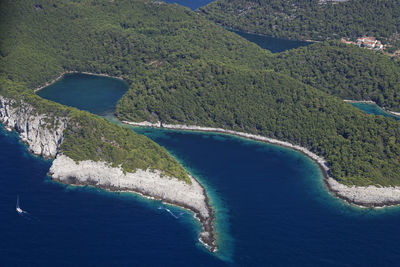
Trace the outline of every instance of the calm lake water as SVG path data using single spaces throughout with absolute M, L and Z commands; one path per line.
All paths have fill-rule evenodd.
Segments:
M 219 134 L 202 133 L 142 128 L 131 128 L 136 132 L 144 134 L 163 146 L 206 186 L 216 213 L 220 251 L 215 255 L 208 252 L 196 240 L 201 227 L 190 214 L 178 208 L 169 207 L 178 219 L 163 210 L 160 202 L 143 199 L 132 194 L 110 193 L 88 187 L 71 187 L 52 182 L 46 175 L 51 162 L 29 155 L 14 133 L 8 133 L 0 126 L 0 212 L 1 222 L 0 265 L 70 266 L 74 265 L 107 266 L 115 265 L 132 266 L 396 266 L 400 259 L 397 247 L 400 240 L 400 212 L 398 208 L 374 210 L 354 208 L 331 196 L 324 188 L 321 172 L 315 163 L 300 153 L 281 147 Z M 20 195 L 21 207 L 30 212 L 30 216 L 20 217 L 15 210 L 16 195 Z M 47 95 L 49 99 L 58 94 L 63 86 L 52 86 Z M 69 78 L 76 81 L 76 77 L 68 76 L 57 83 L 69 83 Z M 81 97 L 89 97 L 91 91 L 80 90 Z M 77 108 L 90 110 L 87 101 Z M 100 88 L 99 92 L 114 89 L 106 85 L 108 89 Z M 98 111 L 101 115 L 108 110 Z
M 368 114 L 381 115 L 387 117 L 391 117 L 397 120 L 400 120 L 400 117 L 389 113 L 384 111 L 384 110 L 375 104 L 365 103 L 350 103 L 354 106 L 360 109 Z

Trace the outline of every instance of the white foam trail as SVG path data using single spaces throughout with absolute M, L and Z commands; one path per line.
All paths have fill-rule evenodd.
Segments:
M 28 212 L 20 208 L 19 200 L 19 196 L 17 194 L 17 199 L 16 210 L 19 215 L 24 218 L 31 221 L 32 220 L 39 221 L 39 219 L 35 217 Z
M 177 219 L 180 217 L 178 217 L 168 209 L 166 208 L 165 210 L 175 218 Z
M 179 216 L 176 216 L 170 209 L 159 206 L 158 209 L 160 210 L 164 210 L 170 214 L 172 216 L 177 219 L 183 215 L 182 211 L 180 214 L 179 212 Z

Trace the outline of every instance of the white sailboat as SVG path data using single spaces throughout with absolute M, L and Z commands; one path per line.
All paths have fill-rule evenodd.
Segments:
M 18 214 L 23 214 L 24 212 L 20 207 L 19 201 L 19 197 L 17 194 L 17 197 L 16 210 Z

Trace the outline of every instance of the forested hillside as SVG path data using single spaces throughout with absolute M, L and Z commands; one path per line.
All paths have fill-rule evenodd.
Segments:
M 317 40 L 338 39 L 342 37 L 355 38 L 365 35 L 374 36 L 386 43 L 393 46 L 390 51 L 400 48 L 400 0 L 387 0 L 383 1 L 369 0 L 332 1 L 310 0 L 218 0 L 200 9 L 200 12 L 210 19 L 221 25 L 235 29 L 272 36 L 301 40 Z
M 34 87 L 43 84 L 63 71 L 68 69 L 82 71 L 106 73 L 115 76 L 123 76 L 127 79 L 161 67 L 166 69 L 171 65 L 176 66 L 194 59 L 207 58 L 260 68 L 265 67 L 267 58 L 262 56 L 269 53 L 228 31 L 216 26 L 208 20 L 185 8 L 156 1 L 137 0 L 133 1 L 96 1 L 84 0 L 78 1 L 22 0 L 20 1 L 1 1 L 0 18 L 1 43 L 0 48 L 0 69 L 2 73 L 6 72 L 9 79 L 26 82 L 28 86 Z
M 381 117 L 369 116 L 337 98 L 310 86 L 288 76 L 274 71 L 274 67 L 295 77 L 296 72 L 284 67 L 286 63 L 276 63 L 277 58 L 267 51 L 220 27 L 188 9 L 155 1 L 135 0 L 108 1 L 92 0 L 70 1 L 31 0 L 1 1 L 0 18 L 0 75 L 1 81 L 0 94 L 19 99 L 23 99 L 47 114 L 63 112 L 66 108 L 44 100 L 33 94 L 33 88 L 54 78 L 64 71 L 86 71 L 120 76 L 130 83 L 130 89 L 118 105 L 116 114 L 119 118 L 137 121 L 147 120 L 221 127 L 259 134 L 284 140 L 304 146 L 326 158 L 331 168 L 332 175 L 343 183 L 363 185 L 371 184 L 400 185 L 400 124 L 394 120 Z M 175 160 L 160 160 L 157 146 L 145 139 L 129 135 L 123 130 L 85 112 L 68 112 L 78 128 L 68 129 L 63 150 L 77 160 L 85 159 L 104 160 L 117 164 L 127 159 L 133 161 L 125 166 L 129 171 L 142 166 L 159 167 L 158 163 L 162 163 L 162 170 L 186 180 Z M 78 149 L 81 142 L 86 149 Z
M 379 106 L 387 108 L 394 111 L 400 111 L 400 60 L 383 55 L 367 49 L 360 49 L 352 45 L 343 44 L 338 41 L 329 41 L 311 45 L 293 50 L 289 50 L 276 55 L 270 67 L 276 71 L 288 74 L 292 77 L 321 90 L 328 93 L 338 96 L 343 99 L 364 100 L 371 100 L 376 102 Z
M 383 117 L 369 116 L 338 99 L 283 75 L 272 71 L 258 71 L 216 63 L 197 62 L 166 73 L 157 73 L 143 80 L 136 80 L 136 86 L 126 94 L 117 106 L 117 114 L 120 118 L 133 121 L 154 120 L 171 123 L 218 127 L 257 134 L 302 145 L 327 159 L 334 177 L 344 183 L 361 185 L 376 184 L 386 185 L 393 184 L 400 184 L 400 124 L 393 119 L 384 119 Z

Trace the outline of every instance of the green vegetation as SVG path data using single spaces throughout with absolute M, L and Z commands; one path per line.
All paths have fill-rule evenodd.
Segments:
M 374 36 L 389 44 L 388 51 L 393 52 L 400 47 L 400 41 L 398 34 L 400 30 L 400 1 L 394 0 L 384 2 L 372 0 L 354 0 L 338 3 L 316 0 L 299 0 L 295 1 L 285 0 L 262 1 L 244 0 L 218 0 L 198 10 L 208 18 L 224 26 L 245 31 L 279 37 L 303 40 L 316 40 L 339 39 L 343 37 L 354 39 L 363 35 Z M 365 100 L 373 100 L 380 106 L 395 111 L 400 111 L 400 61 L 396 58 L 391 58 L 379 53 L 349 45 L 342 44 L 337 41 L 328 41 L 274 55 L 274 59 L 270 61 L 268 68 L 287 74 L 294 78 L 328 93 L 333 94 L 344 99 Z
M 400 123 L 392 119 L 368 115 L 326 92 L 356 94 L 359 86 L 350 78 L 338 84 L 332 84 L 334 80 L 331 75 L 344 76 L 337 61 L 331 64 L 336 70 L 332 73 L 321 70 L 317 77 L 323 85 L 306 78 L 313 71 L 317 71 L 324 61 L 342 50 L 333 46 L 332 51 L 325 56 L 321 51 L 321 62 L 315 69 L 298 70 L 288 66 L 298 61 L 300 65 L 307 53 L 302 51 L 293 59 L 285 54 L 275 56 L 238 36 L 215 25 L 204 17 L 185 8 L 146 0 L 129 1 L 87 0 L 75 1 L 25 0 L 13 1 L 1 1 L 0 16 L 0 74 L 1 82 L 0 93 L 16 99 L 22 98 L 41 112 L 48 114 L 67 114 L 71 120 L 61 150 L 76 160 L 90 159 L 107 161 L 115 165 L 122 165 L 126 171 L 149 167 L 183 179 L 188 179 L 181 166 L 154 143 L 93 115 L 46 101 L 33 94 L 33 88 L 52 79 L 64 71 L 73 70 L 104 73 L 125 78 L 130 84 L 130 89 L 118 104 L 116 114 L 119 118 L 135 121 L 147 120 L 213 126 L 259 134 L 291 142 L 306 147 L 327 159 L 334 177 L 344 183 L 362 185 L 374 184 L 387 185 L 400 185 Z M 397 80 L 395 75 L 386 76 L 372 75 L 366 83 L 373 86 L 372 79 L 390 78 L 390 82 Z M 347 66 L 354 60 L 364 61 L 362 55 L 351 58 L 354 53 L 350 50 Z M 374 97 L 374 90 L 366 90 L 365 96 Z M 381 94 L 389 99 L 391 94 L 386 88 Z M 398 98 L 393 92 L 393 102 Z
M 97 161 L 104 161 L 109 163 L 114 167 L 121 166 L 125 172 L 134 172 L 138 169 L 160 170 L 162 174 L 180 179 L 190 184 L 191 182 L 186 172 L 178 162 L 163 148 L 143 135 L 139 135 L 131 130 L 113 124 L 102 118 L 87 112 L 64 106 L 41 98 L 28 90 L 22 91 L 24 87 L 10 87 L 10 84 L 5 84 L 4 80 L 0 80 L 1 94 L 6 97 L 11 98 L 19 102 L 27 103 L 32 106 L 37 114 L 47 114 L 47 119 L 45 127 L 53 127 L 59 117 L 69 117 L 68 125 L 64 132 L 64 140 L 61 145 L 60 152 L 76 161 L 90 160 Z
M 400 111 L 400 60 L 383 55 L 370 50 L 364 49 L 334 41 L 315 44 L 293 50 L 286 51 L 276 55 L 270 67 L 276 71 L 288 74 L 292 77 L 323 91 L 338 96 L 343 99 L 362 100 L 374 100 L 379 106 L 388 108 L 394 111 Z
M 129 172 L 134 172 L 138 169 L 144 169 L 161 170 L 163 174 L 183 180 L 190 184 L 191 182 L 186 172 L 166 150 L 145 136 L 136 134 L 132 130 L 115 125 L 97 116 L 81 111 L 76 111 L 70 115 L 70 125 L 65 132 L 65 140 L 61 146 L 62 153 L 78 161 L 87 160 L 111 162 L 113 167 L 121 166 L 124 171 Z
M 141 0 L 131 1 L 85 0 L 75 1 L 27 0 L 11 1 L 2 0 L 0 8 L 0 33 L 2 37 L 0 45 L 0 68 L 7 78 L 16 81 L 25 82 L 29 87 L 34 88 L 51 80 L 66 70 L 82 71 L 103 73 L 115 76 L 122 76 L 129 81 L 148 72 L 158 68 L 168 69 L 169 67 L 187 63 L 195 59 L 210 58 L 233 64 L 241 64 L 256 68 L 265 67 L 267 59 L 259 56 L 270 53 L 219 27 L 186 8 L 168 5 L 161 2 Z
M 339 39 L 343 37 L 354 39 L 365 34 L 376 37 L 384 42 L 395 45 L 400 31 L 400 0 L 379 1 L 375 0 L 352 0 L 340 3 L 320 0 L 218 0 L 200 9 L 203 14 L 210 19 L 221 25 L 248 32 L 252 32 L 271 36 L 301 40 L 316 40 Z
M 271 71 L 258 71 L 215 63 L 200 62 L 165 73 L 157 73 L 141 82 L 137 80 L 135 90 L 130 90 L 117 106 L 117 115 L 124 119 L 137 121 L 150 120 L 160 120 L 166 123 L 172 123 L 218 127 L 257 134 L 299 144 L 324 157 L 330 166 L 331 174 L 342 183 L 363 185 L 376 184 L 387 185 L 400 183 L 400 124 L 393 119 L 386 119 L 380 116 L 369 116 L 338 99 L 281 74 Z

